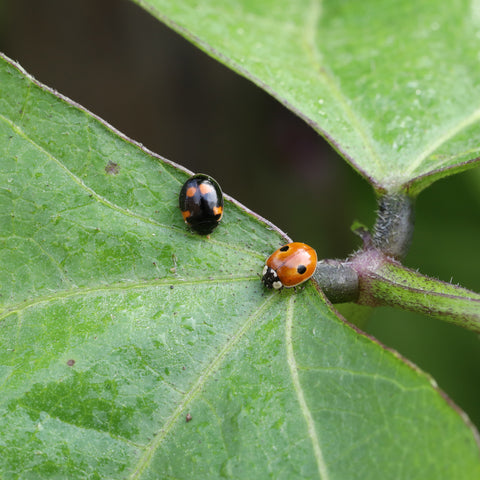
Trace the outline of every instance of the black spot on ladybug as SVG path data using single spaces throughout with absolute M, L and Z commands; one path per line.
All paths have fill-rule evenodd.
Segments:
M 75 360 L 71 359 L 70 359 L 66 362 L 68 366 L 73 366 L 75 364 Z
M 289 250 L 289 245 L 286 245 L 284 246 L 280 248 L 279 247 L 279 251 L 280 251 L 284 252 Z
M 304 274 L 305 273 L 307 269 L 305 265 L 299 265 L 297 268 L 297 272 L 300 274 Z
M 114 162 L 110 161 L 109 161 L 107 165 L 105 167 L 105 172 L 109 175 L 117 175 L 119 172 L 120 168 L 118 164 Z

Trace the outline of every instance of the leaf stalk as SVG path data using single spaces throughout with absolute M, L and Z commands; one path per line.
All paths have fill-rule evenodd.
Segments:
M 480 333 L 480 295 L 465 288 L 428 277 L 403 266 L 399 261 L 406 255 L 412 239 L 414 220 L 414 200 L 406 195 L 395 194 L 379 197 L 378 216 L 372 234 L 361 228 L 355 231 L 363 240 L 363 248 L 345 260 L 323 260 L 318 263 L 314 278 L 329 300 L 333 303 L 354 302 L 358 304 L 372 307 L 379 306 L 392 306 L 437 317 L 471 330 Z

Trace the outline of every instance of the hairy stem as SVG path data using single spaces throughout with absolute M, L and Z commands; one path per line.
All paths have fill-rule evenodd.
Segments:
M 319 262 L 313 277 L 332 303 L 356 302 L 357 304 L 371 307 L 387 305 L 442 318 L 442 319 L 480 333 L 480 295 L 464 288 L 422 275 L 403 266 L 399 261 L 406 255 L 412 239 L 414 219 L 413 199 L 406 195 L 395 194 L 382 196 L 379 200 L 378 216 L 372 236 L 366 229 L 360 228 L 355 231 L 363 239 L 363 249 L 356 253 L 346 260 L 323 260 Z
M 359 295 L 359 282 L 357 273 L 352 267 L 338 260 L 331 260 L 327 259 L 318 262 L 316 270 L 313 277 L 327 297 L 333 303 L 355 302 Z
M 358 273 L 359 283 L 359 291 L 358 304 L 373 306 L 388 305 L 441 318 L 445 320 L 480 333 L 480 295 L 464 288 L 422 275 L 405 267 L 395 260 L 374 249 L 358 253 L 348 264 Z
M 392 194 L 379 197 L 377 219 L 374 228 L 372 241 L 374 246 L 386 255 L 394 258 L 400 260 L 406 256 L 411 243 L 414 227 L 414 205 L 412 197 L 402 194 Z

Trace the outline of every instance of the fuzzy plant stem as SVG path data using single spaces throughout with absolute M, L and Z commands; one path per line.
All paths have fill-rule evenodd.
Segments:
M 406 194 L 392 194 L 381 196 L 378 201 L 378 206 L 377 219 L 374 228 L 372 242 L 374 247 L 387 256 L 399 260 L 403 259 L 406 255 L 410 246 L 412 239 L 414 227 L 414 200 Z
M 357 303 L 368 306 L 390 306 L 425 314 L 439 318 L 480 334 L 480 294 L 466 289 L 458 285 L 450 284 L 434 278 L 428 277 L 405 267 L 401 263 L 377 250 L 373 249 L 360 253 L 351 259 L 350 265 L 359 275 L 359 295 Z
M 410 245 L 413 233 L 414 218 L 413 201 L 408 195 L 397 194 L 380 196 L 378 203 L 377 219 L 374 227 L 373 236 L 367 232 L 363 232 L 364 250 L 376 249 L 387 256 L 398 260 L 405 256 Z M 329 300 L 333 303 L 356 302 L 360 295 L 359 282 L 359 275 L 349 260 L 344 261 L 338 260 L 322 260 L 318 262 L 314 278 Z
M 333 303 L 355 302 L 358 298 L 359 294 L 359 281 L 357 272 L 349 265 L 344 262 L 337 260 L 332 260 L 326 259 L 318 262 L 316 270 L 313 277 L 328 299 Z
M 346 260 L 323 260 L 318 262 L 314 278 L 327 297 L 332 303 L 355 302 L 359 304 L 372 307 L 386 305 L 435 316 L 473 331 L 480 333 L 480 295 L 456 285 L 449 284 L 420 274 L 405 267 L 399 262 L 406 254 L 411 242 L 413 231 L 413 200 L 407 196 L 395 194 L 381 197 L 379 201 L 378 217 L 374 227 L 373 235 L 362 229 L 356 232 L 363 238 L 363 248 Z

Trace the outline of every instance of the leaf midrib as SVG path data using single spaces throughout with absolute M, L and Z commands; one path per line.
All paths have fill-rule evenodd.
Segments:
M 321 17 L 322 12 L 321 5 L 321 0 L 312 0 L 305 21 L 305 26 L 303 38 L 304 47 L 312 65 L 312 69 L 317 73 L 321 80 L 326 86 L 333 98 L 337 100 L 347 119 L 349 120 L 361 139 L 366 150 L 370 153 L 370 157 L 374 162 L 382 174 L 385 166 L 381 160 L 379 153 L 374 146 L 372 139 L 362 126 L 362 118 L 355 112 L 350 103 L 331 73 L 326 70 L 321 61 L 322 55 L 318 48 L 315 39 L 318 32 L 317 27 Z M 353 159 L 357 166 L 368 175 L 372 174 Z M 340 143 L 337 139 L 332 137 L 332 140 L 343 150 Z M 321 130 L 321 126 L 316 122 L 315 123 Z
M 308 432 L 311 442 L 320 478 L 323 480 L 328 480 L 329 477 L 327 468 L 320 445 L 320 441 L 316 430 L 314 420 L 305 398 L 298 373 L 298 368 L 294 353 L 292 333 L 293 329 L 293 324 L 295 296 L 291 296 L 288 300 L 285 325 L 285 337 L 287 353 L 287 360 L 295 393 L 302 413 L 306 423 Z

